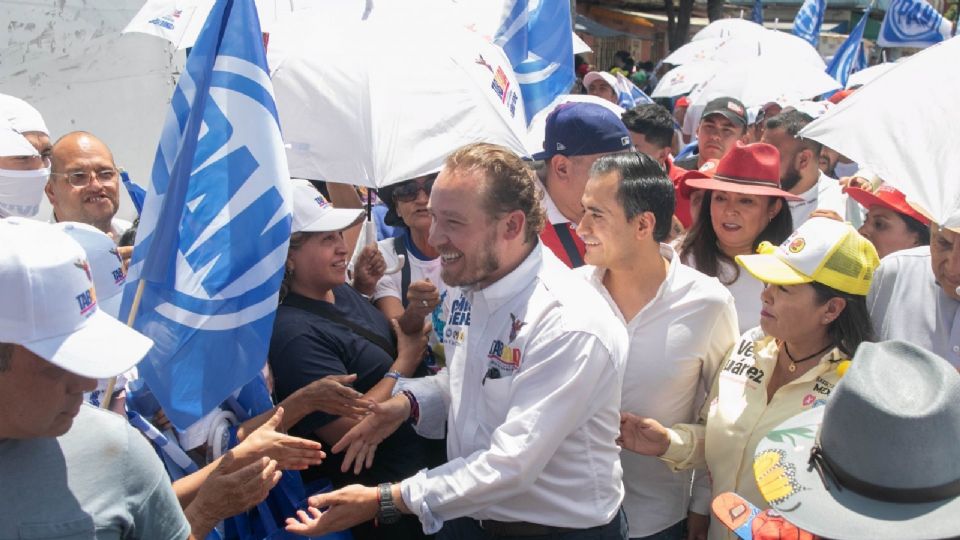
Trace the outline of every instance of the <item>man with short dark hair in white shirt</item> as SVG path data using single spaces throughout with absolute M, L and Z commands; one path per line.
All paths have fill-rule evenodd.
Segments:
M 446 425 L 449 462 L 393 485 L 383 484 L 377 488 L 354 485 L 309 499 L 310 509 L 288 523 L 287 530 L 315 536 L 374 518 L 388 523 L 402 512 L 418 515 L 426 533 L 438 533 L 440 539 L 536 536 L 570 540 L 618 540 L 627 538 L 626 520 L 622 511 L 623 487 L 619 451 L 615 442 L 619 432 L 620 394 L 628 337 L 597 294 L 537 240 L 545 218 L 531 170 L 506 148 L 482 143 L 463 147 L 448 158 L 431 193 L 430 208 L 434 223 L 429 240 L 441 254 L 443 282 L 462 289 L 443 331 L 447 367 L 435 376 L 400 381 L 399 392 L 348 433 L 332 450 L 348 446 L 345 463 L 362 463 L 373 457 L 370 448 L 409 417 L 422 435 L 440 435 Z
M 739 335 L 734 298 L 719 281 L 682 264 L 671 247 L 662 243 L 669 233 L 674 207 L 674 187 L 656 161 L 642 153 L 624 152 L 601 157 L 593 165 L 583 198 L 585 213 L 578 227 L 586 246 L 585 259 L 588 265 L 578 270 L 601 295 L 629 334 L 630 346 L 622 391 L 622 410 L 684 422 L 694 418 L 724 357 Z M 660 460 L 627 451 L 621 453 L 626 493 L 623 507 L 628 517 L 630 539 L 687 540 L 686 527 L 694 539 L 699 531 L 705 535 L 709 521 L 710 486 L 704 471 L 698 471 L 691 501 L 691 474 L 671 472 Z

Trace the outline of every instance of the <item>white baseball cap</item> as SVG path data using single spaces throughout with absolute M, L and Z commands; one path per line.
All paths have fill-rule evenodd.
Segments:
M 126 275 L 117 246 L 109 236 L 97 228 L 83 223 L 71 222 L 61 222 L 54 225 L 76 241 L 85 251 L 90 264 L 99 307 L 109 315 L 118 319 Z
M 364 209 L 335 209 L 309 181 L 301 179 L 293 179 L 294 187 L 292 191 L 293 201 L 293 217 L 292 232 L 326 232 L 343 230 L 362 220 Z
M 584 76 L 583 81 L 584 86 L 587 87 L 593 82 L 598 79 L 600 79 L 607 83 L 616 92 L 617 84 L 617 79 L 613 74 L 603 71 L 591 71 Z
M 137 364 L 151 348 L 153 341 L 126 326 L 99 309 L 89 263 L 82 247 L 64 232 L 50 224 L 18 218 L 0 219 L 0 290 L 4 291 L 4 301 L 0 310 L 0 342 L 19 344 L 53 364 L 78 375 L 91 378 L 105 378 L 120 374 Z
M 33 145 L 17 131 L 15 130 L 0 118 L 0 157 L 21 156 L 38 156 L 39 154 Z
M 14 129 L 21 133 L 30 132 L 41 132 L 49 136 L 49 131 L 39 111 L 27 102 L 19 98 L 4 94 L 0 94 L 0 119 L 4 120 L 10 124 Z

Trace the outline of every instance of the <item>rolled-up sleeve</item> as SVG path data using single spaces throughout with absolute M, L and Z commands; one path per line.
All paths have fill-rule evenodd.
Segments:
M 506 418 L 492 433 L 490 447 L 455 459 L 435 469 L 424 471 L 402 482 L 401 490 L 408 507 L 419 516 L 426 533 L 436 532 L 445 520 L 477 513 L 490 506 L 528 490 L 568 436 L 596 415 L 600 409 L 611 406 L 611 399 L 618 400 L 614 410 L 618 410 L 622 371 L 610 349 L 592 334 L 580 332 L 546 332 L 525 350 L 525 364 L 513 377 L 506 400 Z M 618 425 L 611 427 L 611 444 Z M 485 403 L 475 403 L 475 407 L 484 407 Z

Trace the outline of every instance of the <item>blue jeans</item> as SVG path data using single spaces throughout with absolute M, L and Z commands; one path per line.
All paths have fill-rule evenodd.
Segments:
M 628 528 L 625 514 L 622 507 L 611 522 L 605 525 L 576 531 L 535 536 L 496 536 L 482 529 L 478 521 L 470 518 L 459 518 L 445 522 L 444 526 L 436 535 L 436 540 L 628 540 Z
M 687 536 L 686 523 L 686 519 L 684 519 L 670 527 L 652 535 L 641 537 L 632 537 L 631 540 L 685 540 Z

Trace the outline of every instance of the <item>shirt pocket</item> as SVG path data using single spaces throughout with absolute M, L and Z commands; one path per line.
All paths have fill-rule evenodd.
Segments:
M 21 524 L 19 528 L 20 538 L 25 540 L 30 539 L 92 540 L 97 538 L 94 523 L 92 517 L 88 515 L 62 521 L 43 523 L 33 523 Z
M 485 413 L 484 418 L 485 423 L 490 427 L 494 429 L 504 422 L 509 408 L 510 392 L 513 381 L 513 375 L 500 378 L 487 378 L 482 385 L 481 394 L 483 396 Z

